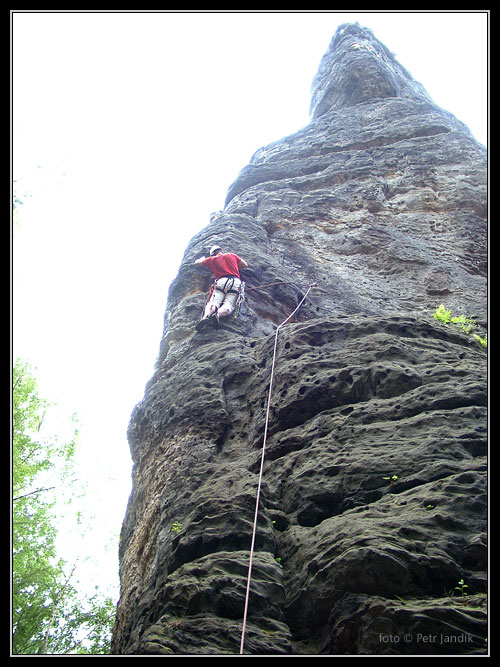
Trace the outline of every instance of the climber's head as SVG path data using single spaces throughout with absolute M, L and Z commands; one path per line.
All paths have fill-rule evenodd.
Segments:
M 222 248 L 220 246 L 216 245 L 215 245 L 210 248 L 210 256 L 214 256 L 222 252 Z

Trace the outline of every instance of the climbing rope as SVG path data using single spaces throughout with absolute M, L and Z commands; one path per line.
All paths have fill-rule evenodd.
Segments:
M 253 290 L 257 290 L 272 286 L 287 284 L 293 284 L 297 285 L 298 284 L 293 281 L 278 281 L 280 282 L 275 282 L 267 284 L 254 286 L 247 287 L 247 291 Z
M 261 285 L 247 287 L 245 282 L 243 280 L 240 287 L 237 300 L 235 305 L 235 309 L 233 319 L 237 319 L 241 315 L 243 304 L 245 301 L 245 290 L 247 291 L 258 290 L 278 285 L 291 284 L 298 286 L 298 283 L 291 281 L 282 281 Z
M 245 601 L 241 639 L 240 648 L 240 654 L 243 654 L 250 588 L 257 523 L 260 497 L 262 483 L 264 462 L 270 411 L 270 407 L 272 392 L 277 351 L 277 344 L 279 331 L 295 314 L 303 304 L 312 288 L 316 286 L 316 283 L 312 283 L 307 290 L 304 296 L 295 309 L 277 328 L 275 334 L 273 356 L 271 367 L 271 374 L 266 413 L 262 450 L 256 500 L 253 528 L 251 544 Z

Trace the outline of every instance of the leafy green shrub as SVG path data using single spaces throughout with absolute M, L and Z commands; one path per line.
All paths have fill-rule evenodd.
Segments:
M 464 315 L 454 316 L 451 315 L 451 310 L 446 308 L 442 303 L 436 310 L 433 315 L 434 318 L 444 324 L 453 323 L 451 324 L 459 325 L 461 330 L 469 334 L 484 347 L 487 348 L 487 337 L 486 333 L 483 337 L 474 332 L 477 328 L 477 324 L 473 317 L 468 317 Z

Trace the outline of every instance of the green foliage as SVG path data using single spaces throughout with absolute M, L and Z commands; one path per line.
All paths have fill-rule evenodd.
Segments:
M 451 314 L 451 310 L 446 308 L 442 303 L 436 310 L 433 315 L 434 318 L 444 324 L 447 324 L 451 323 L 459 326 L 462 331 L 469 334 L 482 346 L 486 348 L 487 346 L 487 335 L 481 336 L 474 332 L 477 328 L 477 322 L 471 317 L 466 317 L 465 315 L 453 316 Z
M 465 582 L 463 578 L 462 578 L 458 581 L 458 585 L 453 588 L 455 589 L 448 590 L 444 589 L 443 594 L 449 597 L 453 597 L 456 595 L 455 591 L 459 591 L 461 597 L 465 597 L 469 594 L 464 590 L 469 587 L 468 586 Z
M 110 599 L 102 599 L 100 595 L 82 596 L 71 583 L 75 567 L 68 574 L 68 566 L 58 556 L 55 548 L 57 533 L 54 523 L 55 494 L 48 494 L 54 487 L 47 485 L 53 482 L 59 486 L 72 464 L 78 433 L 75 423 L 72 423 L 71 436 L 61 444 L 44 434 L 44 420 L 49 404 L 39 397 L 37 383 L 29 365 L 17 360 L 13 369 L 12 418 L 12 486 L 13 491 L 12 512 L 12 617 L 13 629 L 12 648 L 13 654 L 28 654 L 108 653 L 110 630 L 114 615 L 114 606 Z
M 383 479 L 389 481 L 390 485 L 391 485 L 397 481 L 399 477 L 397 475 L 393 474 L 392 476 L 384 476 Z
M 477 341 L 484 347 L 487 348 L 487 336 L 486 334 L 482 337 L 476 334 L 472 334 L 472 337 Z
M 446 310 L 443 304 L 441 304 L 437 309 L 433 315 L 433 317 L 444 324 L 448 324 L 450 322 L 451 318 L 451 310 Z
M 454 590 L 456 590 L 460 591 L 462 597 L 469 595 L 466 593 L 465 588 L 468 588 L 468 585 L 464 582 L 463 578 L 458 581 L 458 586 L 456 586 Z
M 177 533 L 181 531 L 183 525 L 178 522 L 174 522 L 171 528 L 171 532 Z

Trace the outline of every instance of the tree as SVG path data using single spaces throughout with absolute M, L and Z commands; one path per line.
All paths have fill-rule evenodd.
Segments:
M 12 649 L 14 654 L 108 653 L 111 624 L 114 616 L 114 605 L 110 599 L 103 599 L 97 594 L 85 597 L 73 586 L 72 579 L 76 565 L 71 568 L 57 555 L 55 546 L 57 533 L 54 521 L 55 494 L 48 494 L 53 489 L 52 482 L 57 486 L 71 468 L 78 432 L 75 422 L 72 427 L 72 436 L 62 444 L 44 434 L 43 423 L 49 404 L 39 397 L 37 383 L 30 366 L 17 359 L 13 371 L 12 416 L 12 488 L 13 492 L 12 513 L 12 600 L 13 632 Z

